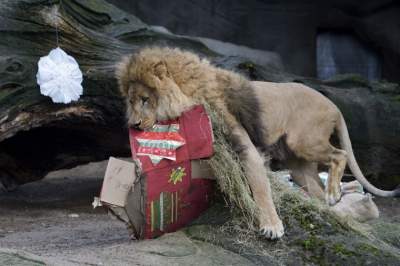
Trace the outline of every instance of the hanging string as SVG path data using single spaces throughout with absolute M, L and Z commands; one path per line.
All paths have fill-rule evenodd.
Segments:
M 58 23 L 59 19 L 58 21 L 57 19 L 55 27 L 56 33 L 56 44 L 58 48 L 59 46 L 59 36 Z M 59 3 L 59 10 L 57 11 L 61 12 L 62 6 L 62 0 L 60 0 Z
M 58 48 L 59 46 L 59 41 L 58 26 L 58 22 L 56 22 L 56 44 Z

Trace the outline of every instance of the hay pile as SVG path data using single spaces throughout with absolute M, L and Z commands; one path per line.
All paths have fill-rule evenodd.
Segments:
M 206 108 L 212 122 L 214 138 L 214 153 L 213 158 L 209 159 L 209 163 L 217 179 L 219 188 L 228 202 L 236 207 L 240 215 L 246 222 L 248 226 L 252 227 L 258 211 L 258 207 L 252 197 L 252 194 L 245 175 L 244 171 L 237 154 L 233 150 L 231 144 L 227 141 L 226 136 L 229 133 L 220 114 L 214 111 L 208 106 Z

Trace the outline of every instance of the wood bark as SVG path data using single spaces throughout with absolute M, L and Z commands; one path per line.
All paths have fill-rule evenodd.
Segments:
M 124 114 L 124 103 L 119 94 L 114 74 L 114 65 L 121 57 L 146 45 L 165 45 L 181 47 L 213 58 L 222 65 L 229 65 L 230 59 L 218 56 L 198 41 L 188 38 L 155 32 L 134 16 L 126 13 L 102 0 L 8 0 L 0 2 L 0 182 L 9 190 L 20 184 L 41 179 L 50 171 L 71 167 L 93 161 L 103 160 L 111 156 L 129 156 L 130 152 Z M 48 54 L 50 50 L 58 46 L 76 58 L 84 75 L 84 93 L 79 101 L 69 104 L 54 104 L 49 97 L 42 96 L 36 82 L 37 64 L 40 57 Z

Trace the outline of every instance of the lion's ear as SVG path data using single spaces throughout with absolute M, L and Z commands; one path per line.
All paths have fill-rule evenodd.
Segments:
M 155 65 L 154 68 L 154 74 L 161 80 L 165 78 L 165 77 L 169 77 L 168 69 L 166 63 L 163 61 L 161 61 Z

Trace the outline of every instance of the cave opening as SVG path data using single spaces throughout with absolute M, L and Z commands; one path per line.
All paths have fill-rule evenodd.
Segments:
M 112 156 L 130 157 L 130 153 L 128 135 L 125 129 L 96 126 L 88 123 L 79 125 L 69 124 L 68 125 L 60 124 L 53 126 L 44 126 L 25 131 L 18 132 L 16 135 L 0 143 L 0 181 L 5 188 L 12 190 L 18 185 L 39 180 L 44 177 L 47 173 L 58 170 L 70 168 L 87 163 L 105 160 Z M 13 179 L 13 183 L 8 182 Z
M 371 81 L 381 79 L 382 75 L 382 57 L 372 44 L 371 44 L 357 36 L 355 32 L 345 29 L 322 29 L 317 31 L 316 44 L 316 53 L 317 77 L 322 80 L 331 78 L 336 75 L 341 74 L 357 74 Z

